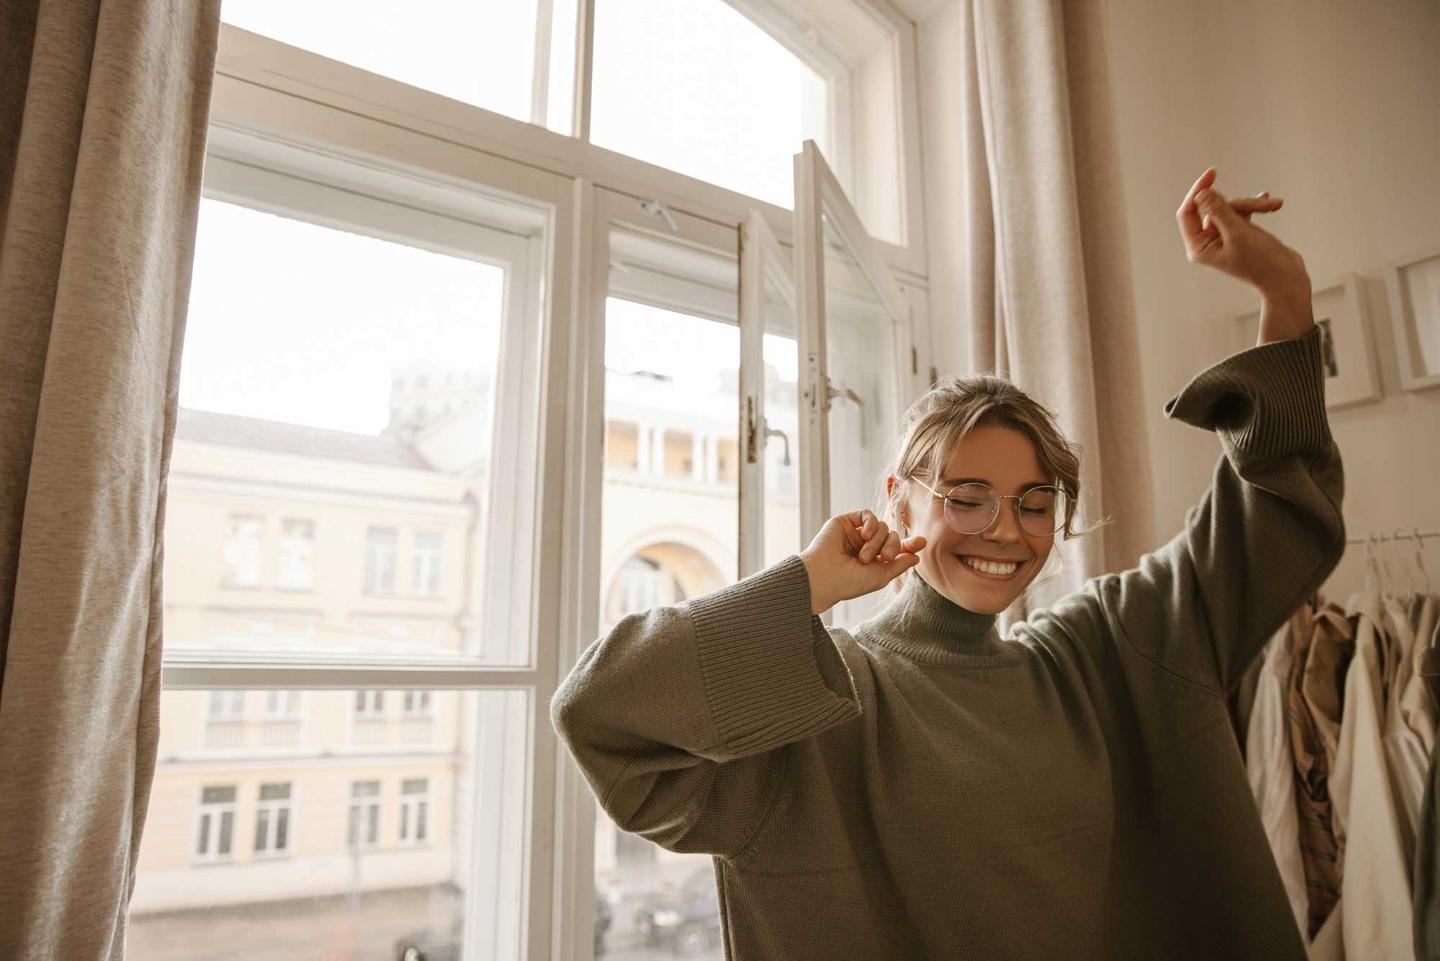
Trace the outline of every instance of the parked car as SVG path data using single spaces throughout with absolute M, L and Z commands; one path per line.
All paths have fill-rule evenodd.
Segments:
M 713 868 L 706 864 L 688 875 L 678 889 L 652 893 L 644 897 L 636 913 L 636 921 L 648 944 L 661 946 L 682 957 L 696 956 L 719 944 L 722 936 L 719 902 Z
M 395 942 L 395 961 L 460 961 L 462 948 L 462 919 L 458 918 L 442 931 L 425 928 L 408 933 Z M 594 956 L 599 959 L 605 952 L 605 937 L 612 923 L 612 909 L 608 901 L 597 889 L 596 894 L 594 928 Z

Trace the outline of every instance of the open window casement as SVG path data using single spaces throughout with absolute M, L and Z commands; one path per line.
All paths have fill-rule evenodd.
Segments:
M 899 417 L 914 362 L 907 300 L 814 142 L 809 140 L 795 157 L 795 265 L 800 397 L 799 435 L 801 532 L 807 542 L 833 514 L 867 508 L 878 511 L 883 503 L 885 472 L 893 455 Z M 885 591 L 838 603 L 827 616 L 834 626 L 852 626 L 877 611 L 889 598 Z
M 782 247 L 757 211 L 741 227 L 741 379 L 740 576 L 745 577 L 800 551 L 809 541 L 801 538 L 799 423 L 799 350 L 796 320 L 796 294 L 789 252 Z

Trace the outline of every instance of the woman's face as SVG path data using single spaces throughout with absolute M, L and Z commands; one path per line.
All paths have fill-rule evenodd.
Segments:
M 924 535 L 927 544 L 920 552 L 916 570 L 933 589 L 966 609 L 978 613 L 997 614 L 1005 610 L 1041 570 L 1053 546 L 1055 534 L 1035 537 L 1019 528 L 1014 499 L 1005 499 L 993 525 L 981 533 L 964 535 L 954 532 L 945 519 L 943 501 L 919 484 L 910 481 L 908 493 L 899 506 L 900 515 L 912 535 Z M 1030 485 L 1056 483 L 1042 471 L 1032 440 L 1025 433 L 1008 427 L 988 425 L 975 428 L 957 445 L 939 482 L 922 478 L 941 494 L 965 480 L 983 480 L 1001 494 L 1019 494 Z M 975 570 L 961 559 L 967 556 L 976 556 L 994 561 L 1019 563 L 1009 577 L 998 577 Z M 902 481 L 891 474 L 886 484 L 889 491 Z

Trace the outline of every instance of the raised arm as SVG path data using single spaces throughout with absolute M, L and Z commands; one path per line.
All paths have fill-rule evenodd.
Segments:
M 1135 569 L 1095 578 L 1094 591 L 1082 590 L 1054 606 L 1059 617 L 1081 619 L 1086 632 L 1102 617 L 1112 633 L 1171 670 L 1222 695 L 1230 691 L 1268 638 L 1337 565 L 1344 551 L 1343 468 L 1326 416 L 1320 330 L 1313 321 L 1309 277 L 1301 255 L 1249 220 L 1251 216 L 1276 211 L 1284 201 L 1264 194 L 1229 201 L 1213 187 L 1216 169 L 1208 168 L 1195 182 L 1175 213 L 1188 261 L 1222 271 L 1254 288 L 1263 299 L 1256 345 L 1203 370 L 1164 406 L 1166 416 L 1218 433 L 1223 452 L 1206 493 L 1188 512 L 1183 530 L 1165 545 L 1141 558 Z
M 811 609 L 810 583 L 805 565 L 798 554 L 738 582 L 696 599 L 627 616 L 586 649 L 549 704 L 552 721 L 605 811 L 623 828 L 673 851 L 734 855 L 742 851 L 764 820 L 784 776 L 784 747 L 861 715 L 861 701 L 835 640 Z
M 1305 335 L 1265 343 L 1237 353 L 1199 373 L 1165 405 L 1165 415 L 1218 433 L 1223 450 L 1207 492 L 1187 513 L 1184 529 L 1165 545 L 1143 556 L 1136 568 L 1096 579 L 1096 594 L 1112 632 L 1171 670 L 1221 694 L 1229 692 L 1275 630 L 1334 569 L 1344 551 L 1343 466 L 1326 418 L 1319 328 L 1313 326 Z

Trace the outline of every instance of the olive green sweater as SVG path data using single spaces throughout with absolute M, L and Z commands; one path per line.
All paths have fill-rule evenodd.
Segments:
M 585 650 L 551 702 L 551 717 L 603 808 L 622 827 L 675 851 L 713 853 L 730 961 L 978 959 L 1303 959 L 1305 954 L 1228 719 L 1225 696 L 1282 621 L 1334 570 L 1344 548 L 1342 464 L 1326 418 L 1318 327 L 1305 335 L 1244 350 L 1199 373 L 1164 406 L 1165 415 L 1217 433 L 1223 450 L 1209 488 L 1175 537 L 1123 573 L 1102 575 L 998 637 L 995 616 L 969 612 L 933 590 L 913 569 L 890 606 L 854 630 L 828 629 L 811 611 L 807 572 L 798 554 L 705 596 L 627 616 Z

